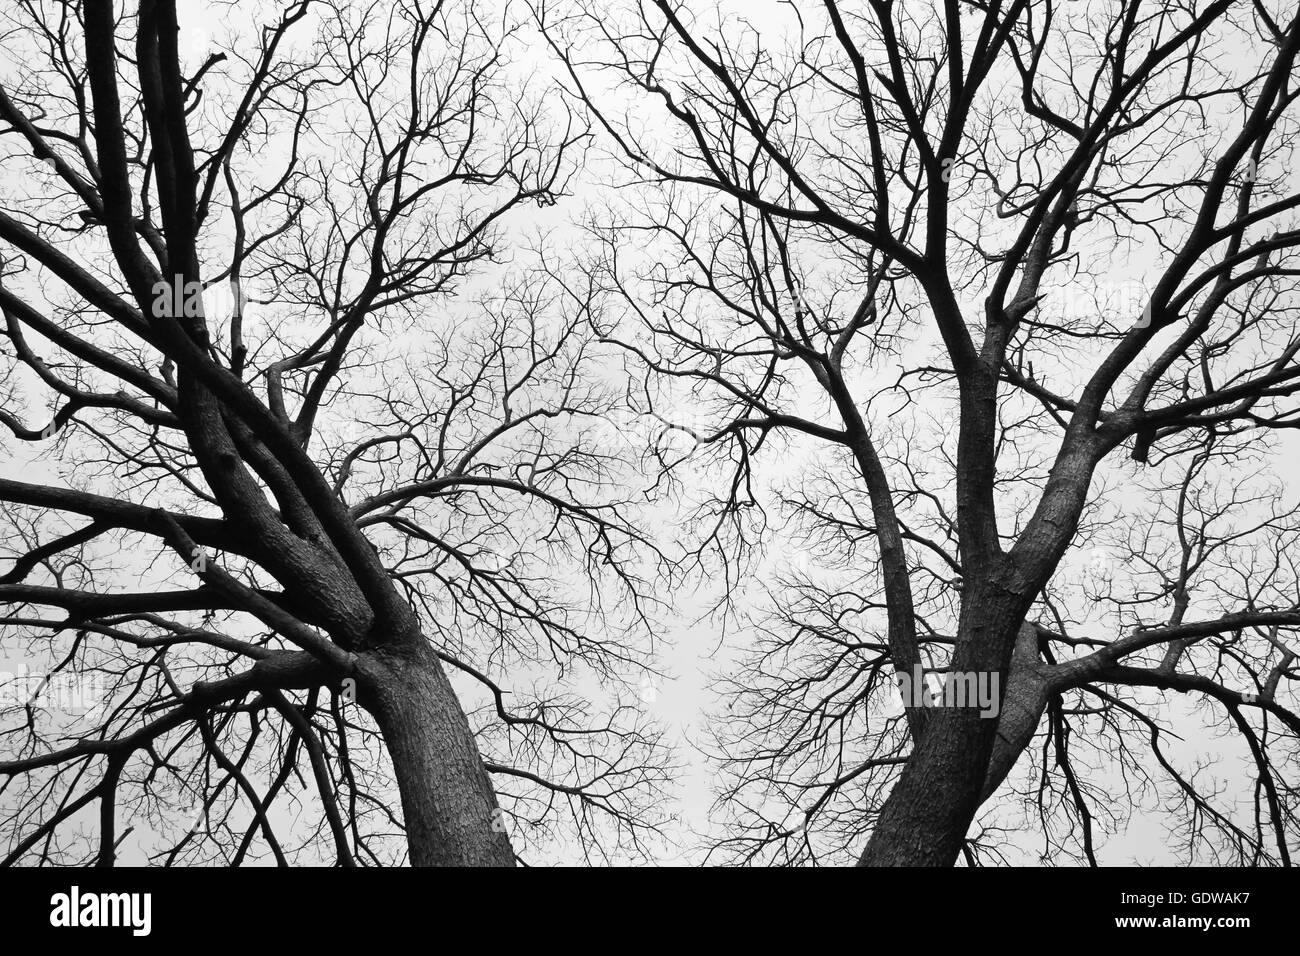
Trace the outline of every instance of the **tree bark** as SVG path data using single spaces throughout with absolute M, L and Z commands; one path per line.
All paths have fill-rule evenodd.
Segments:
M 999 708 L 996 718 L 981 716 L 979 707 L 937 707 L 930 711 L 922 736 L 883 807 L 867 845 L 858 861 L 860 866 L 949 867 L 955 863 L 978 808 L 1006 776 L 1032 736 L 1046 702 L 1046 683 L 1037 665 L 1036 634 L 1022 620 L 1009 629 L 997 620 L 999 615 L 976 613 L 953 661 L 954 669 L 967 672 L 993 671 L 999 674 Z M 979 609 L 982 602 L 973 596 L 971 605 Z
M 1039 659 L 1037 630 L 1027 622 L 1021 626 L 1013 654 L 1009 675 L 998 718 L 996 735 L 978 805 L 990 798 L 1006 778 L 1032 739 L 1045 711 L 1052 689 L 1047 668 Z
M 514 866 L 515 857 L 493 789 L 467 719 L 437 656 L 422 639 L 399 655 L 366 654 L 359 659 L 361 703 L 375 716 L 390 755 L 401 798 L 412 866 Z
M 954 864 L 978 805 L 988 765 L 990 748 L 984 739 L 991 721 L 980 718 L 977 710 L 966 708 L 945 708 L 932 711 L 924 734 L 882 808 L 871 837 L 859 861 L 860 866 L 948 867 Z

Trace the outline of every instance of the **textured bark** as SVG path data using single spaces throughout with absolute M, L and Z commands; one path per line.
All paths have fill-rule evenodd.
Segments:
M 1030 742 L 1040 722 L 1052 689 L 1047 670 L 1038 658 L 1036 631 L 1030 623 L 1020 624 L 1010 662 L 1000 677 L 1001 702 L 997 719 L 983 718 L 972 708 L 932 710 L 924 736 L 886 802 L 871 838 L 858 863 L 863 866 L 950 866 L 956 862 L 964 838 L 980 806 L 996 792 Z
M 1000 706 L 997 718 L 981 716 L 978 707 L 939 707 L 930 711 L 925 730 L 884 805 L 870 839 L 859 860 L 860 866 L 952 866 L 960 854 L 963 841 L 980 805 L 1005 778 L 1034 731 L 1046 700 L 1046 684 L 1037 668 L 1034 631 L 1023 622 L 1008 622 L 979 596 L 971 596 L 970 605 L 980 610 L 969 615 L 953 666 L 956 671 L 999 673 Z
M 412 866 L 514 866 L 515 858 L 489 778 L 466 717 L 436 655 L 421 641 L 417 647 L 399 657 L 368 655 L 361 660 L 363 705 L 375 716 L 387 745 L 400 792 Z
M 881 810 L 873 833 L 858 864 L 862 866 L 897 866 L 946 867 L 954 864 L 979 801 L 989 757 L 989 738 L 995 721 L 979 718 L 978 711 L 968 708 L 946 708 L 933 710 L 925 732 Z
M 997 723 L 997 731 L 979 800 L 980 804 L 989 799 L 1006 778 L 1030 742 L 1043 716 L 1051 690 L 1047 668 L 1039 661 L 1037 632 L 1033 626 L 1027 623 L 1021 627 L 1013 654 L 1009 677 L 1006 686 Z

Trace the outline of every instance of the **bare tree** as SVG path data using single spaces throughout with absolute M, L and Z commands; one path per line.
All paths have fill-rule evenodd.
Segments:
M 581 99 L 622 161 L 628 193 L 596 230 L 608 247 L 604 280 L 623 293 L 632 321 L 606 327 L 652 374 L 685 384 L 717 418 L 696 452 L 731 470 L 707 531 L 737 581 L 776 496 L 817 562 L 791 572 L 745 668 L 725 679 L 733 698 L 718 737 L 730 779 L 720 799 L 731 828 L 715 845 L 734 859 L 936 865 L 996 859 L 1017 806 L 1037 825 L 1044 857 L 1096 861 L 1095 838 L 1144 801 L 1165 811 L 1188 854 L 1232 863 L 1288 864 L 1298 842 L 1296 755 L 1297 512 L 1275 476 L 1298 416 L 1296 86 L 1300 15 L 1294 2 L 839 2 L 764 7 L 761 25 L 712 7 L 648 0 L 618 6 L 542 4 L 535 11 Z M 1178 727 L 1199 720 L 1230 737 L 1248 767 L 1235 788 L 1168 752 Z M 899 683 L 927 673 L 991 681 L 994 703 L 897 695 Z
M 171 0 L 144 0 L 131 12 L 88 3 L 11 2 L 4 13 L 5 76 L 0 90 L 3 422 L 14 462 L 0 478 L 4 648 L 20 647 L 45 667 L 41 684 L 0 709 L 0 804 L 6 861 L 111 864 L 121 854 L 171 863 L 310 862 L 510 865 L 533 844 L 576 839 L 581 853 L 635 852 L 660 819 L 657 794 L 670 766 L 655 730 L 621 690 L 649 666 L 645 577 L 658 559 L 630 519 L 639 476 L 599 425 L 619 401 L 589 330 L 601 300 L 555 284 L 527 248 L 508 270 L 505 231 L 525 207 L 553 207 L 582 158 L 589 131 L 517 86 L 516 20 L 458 4 L 409 0 L 386 7 L 305 1 L 278 8 L 224 5 L 209 24 L 179 22 Z M 87 713 L 47 707 L 52 689 L 66 675 L 97 690 Z

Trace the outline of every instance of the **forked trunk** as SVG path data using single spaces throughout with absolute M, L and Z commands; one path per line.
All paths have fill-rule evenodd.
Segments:
M 981 719 L 976 708 L 945 708 L 932 711 L 925 732 L 886 801 L 858 865 L 869 866 L 949 867 L 955 863 L 980 801 L 991 750 L 992 720 Z
M 1047 701 L 1047 687 L 1037 660 L 1036 636 L 1032 627 L 1022 623 L 1016 630 L 1015 654 L 1003 663 L 996 659 L 1004 653 L 999 646 L 987 647 L 953 663 L 963 670 L 983 660 L 983 668 L 998 673 L 999 708 L 996 715 L 982 716 L 979 707 L 937 707 L 929 711 L 925 731 L 884 804 L 869 841 L 859 860 L 859 866 L 951 867 L 958 859 L 964 839 L 980 806 L 1002 782 L 1032 737 Z M 1005 647 L 1005 637 L 995 643 Z

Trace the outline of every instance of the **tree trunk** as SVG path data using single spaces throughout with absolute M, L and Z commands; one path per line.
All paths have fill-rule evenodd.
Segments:
M 1039 659 L 1037 630 L 1027 622 L 1020 629 L 1000 710 L 996 735 L 979 801 L 980 806 L 991 797 L 1006 778 L 1031 741 L 1044 714 L 1052 689 L 1047 666 Z
M 864 866 L 899 866 L 946 867 L 954 864 L 979 803 L 991 751 L 988 726 L 995 722 L 981 718 L 974 708 L 938 708 L 931 712 L 921 742 L 917 745 L 884 805 L 858 865 Z
M 360 663 L 362 702 L 376 718 L 390 755 L 400 793 L 412 866 L 514 866 L 514 854 L 491 783 L 464 712 L 436 655 L 420 638 L 416 648 L 398 657 L 366 655 Z
M 997 615 L 975 615 L 984 619 L 972 624 L 953 661 L 954 669 L 967 672 L 993 671 L 999 673 L 999 709 L 996 717 L 981 717 L 979 707 L 937 707 L 929 711 L 924 732 L 883 807 L 860 861 L 859 866 L 894 866 L 947 867 L 955 864 L 978 807 L 1003 780 L 1032 736 L 1046 700 L 1046 684 L 1037 665 L 1036 634 L 1022 621 L 1010 629 L 995 623 Z

